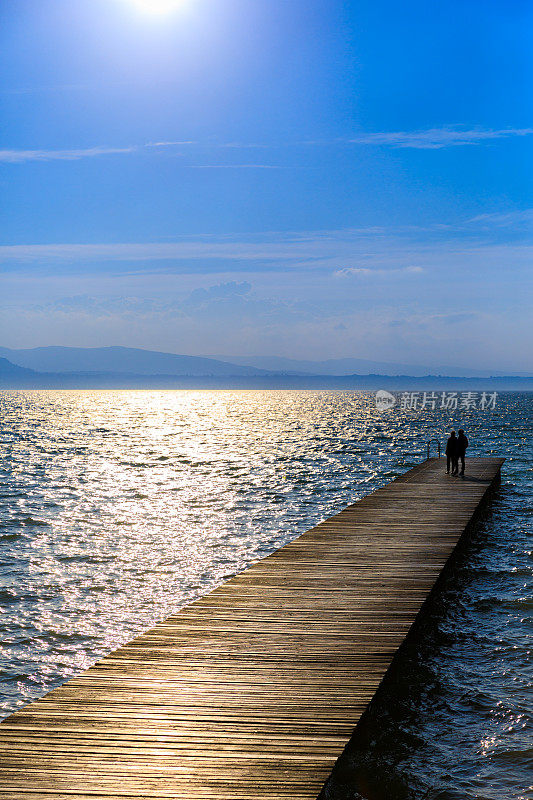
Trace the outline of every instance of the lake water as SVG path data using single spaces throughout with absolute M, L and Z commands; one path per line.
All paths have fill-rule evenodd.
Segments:
M 327 791 L 332 800 L 512 800 L 533 798 L 529 783 L 533 764 L 531 676 L 531 517 L 533 396 L 523 393 L 501 394 L 494 408 L 457 411 L 439 409 L 377 411 L 373 392 L 88 391 L 82 392 L 1 391 L 0 395 L 1 431 L 0 597 L 2 636 L 1 706 L 5 715 L 68 679 L 120 644 L 327 517 L 418 463 L 425 455 L 427 439 L 444 438 L 446 429 L 464 427 L 471 441 L 469 455 L 505 455 L 502 487 L 423 621 L 419 634 L 402 654 L 402 668 L 379 694 L 364 728 L 354 740 Z

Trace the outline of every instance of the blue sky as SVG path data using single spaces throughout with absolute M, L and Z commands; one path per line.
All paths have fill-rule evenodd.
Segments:
M 167 14 L 150 13 L 134 0 L 15 0 L 1 4 L 0 95 L 3 122 L 0 142 L 2 311 L 0 341 L 4 346 L 27 347 L 54 344 L 85 346 L 120 344 L 184 353 L 271 354 L 306 358 L 353 357 L 522 371 L 533 370 L 531 335 L 532 146 L 533 142 L 531 32 L 533 11 L 527 2 L 388 2 L 377 0 L 180 0 Z

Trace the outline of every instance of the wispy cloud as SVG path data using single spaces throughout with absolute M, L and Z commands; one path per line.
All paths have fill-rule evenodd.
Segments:
M 362 133 L 347 139 L 337 140 L 286 142 L 289 146 L 354 145 L 381 146 L 429 150 L 436 150 L 451 147 L 481 144 L 487 142 L 515 137 L 525 137 L 533 134 L 533 128 L 469 129 L 449 126 L 415 131 L 389 131 Z M 14 164 L 28 162 L 71 161 L 102 156 L 139 154 L 143 152 L 160 151 L 177 147 L 201 148 L 202 151 L 230 149 L 239 150 L 280 148 L 281 144 L 224 142 L 202 142 L 191 140 L 163 140 L 122 147 L 96 146 L 85 148 L 59 149 L 0 149 L 0 162 Z M 255 163 L 247 164 L 227 164 L 205 163 L 203 164 L 182 164 L 184 168 L 205 169 L 281 169 L 279 165 Z
M 220 149 L 272 149 L 282 145 L 274 143 L 258 142 L 242 142 L 236 141 L 224 142 L 207 139 L 202 141 L 198 140 L 168 140 L 149 142 L 145 143 L 143 147 L 150 148 L 161 148 L 178 146 L 193 145 L 203 149 L 211 149 L 215 150 Z M 300 144 L 308 144 L 308 142 L 297 142 L 292 144 L 302 145 Z
M 515 137 L 524 137 L 533 134 L 533 128 L 465 128 L 460 126 L 450 125 L 412 131 L 385 131 L 361 133 L 347 139 L 327 140 L 308 140 L 278 143 L 193 141 L 163 141 L 146 143 L 145 147 L 160 148 L 189 145 L 212 149 L 274 149 L 284 146 L 312 146 L 358 144 L 362 145 L 389 146 L 398 148 L 435 149 L 467 145 L 478 145 L 484 142 Z
M 184 140 L 182 141 L 162 141 L 148 142 L 144 144 L 144 148 L 162 148 L 178 146 L 193 145 L 198 144 L 198 142 L 191 140 Z
M 399 148 L 427 149 L 431 150 L 466 145 L 478 145 L 484 142 L 513 137 L 523 137 L 533 134 L 533 128 L 481 129 L 483 128 L 463 129 L 456 127 L 450 126 L 414 131 L 378 132 L 362 134 L 346 140 L 349 144 L 378 145 L 386 145 Z
M 133 294 L 78 294 L 58 297 L 46 302 L 39 302 L 32 305 L 25 304 L 25 309 L 38 314 L 61 314 L 75 316 L 91 316 L 98 319 L 116 317 L 124 320 L 150 318 L 161 320 L 171 318 L 188 317 L 192 319 L 213 321 L 215 317 L 219 320 L 230 318 L 234 323 L 237 318 L 250 317 L 256 320 L 270 318 L 281 315 L 300 318 L 306 315 L 306 310 L 286 300 L 254 295 L 251 284 L 247 282 L 228 281 L 205 287 L 199 287 L 188 293 L 173 292 L 152 296 Z
M 0 262 L 7 271 L 24 262 L 32 269 L 52 264 L 61 272 L 73 265 L 76 270 L 94 268 L 97 272 L 103 266 L 116 263 L 118 271 L 173 271 L 181 274 L 201 270 L 206 273 L 233 271 L 323 271 L 338 277 L 379 275 L 381 270 L 400 276 L 416 275 L 427 268 L 445 268 L 484 260 L 485 270 L 526 263 L 531 257 L 532 246 L 529 240 L 516 242 L 514 235 L 502 237 L 498 226 L 490 227 L 491 234 L 487 240 L 487 224 L 481 222 L 476 225 L 463 223 L 455 229 L 451 225 L 443 238 L 441 230 L 426 229 L 378 228 L 312 231 L 272 232 L 243 235 L 209 235 L 179 238 L 174 241 L 157 242 L 62 243 L 0 245 Z
M 353 277 L 388 277 L 416 275 L 424 273 L 424 268 L 417 266 L 407 266 L 407 267 L 388 269 L 378 269 L 356 267 L 344 268 L 334 272 L 334 276 L 342 278 Z
M 162 150 L 179 146 L 188 146 L 199 144 L 193 141 L 161 141 L 123 147 L 96 146 L 88 148 L 58 149 L 0 149 L 0 163 L 17 164 L 27 162 L 70 161 L 113 155 L 129 155 L 151 150 Z M 183 168 L 192 169 L 281 169 L 279 165 L 253 163 L 229 164 L 203 163 L 205 164 L 182 164 Z M 214 147 L 225 147 L 225 144 Z
M 82 91 L 94 89 L 94 86 L 87 84 L 61 84 L 63 85 L 43 86 L 32 86 L 10 87 L 2 87 L 0 90 L 0 94 L 5 95 L 19 95 L 47 93 L 59 93 L 65 91 Z
M 131 261 L 217 259 L 228 259 L 235 260 L 296 258 L 312 253 L 310 247 L 286 242 L 236 240 L 229 237 L 222 237 L 218 239 L 211 237 L 200 237 L 196 239 L 185 239 L 174 242 L 146 242 L 96 243 L 92 244 L 80 243 L 37 244 L 31 245 L 8 245 L 0 246 L 0 263 L 8 261 L 61 261 L 68 262 L 89 261 L 93 262 L 106 261 Z
M 27 150 L 5 149 L 0 150 L 0 162 L 9 163 L 19 163 L 33 161 L 52 161 L 56 160 L 65 161 L 72 161 L 101 156 L 121 154 L 130 154 L 138 150 L 136 146 L 126 147 L 104 147 L 100 146 L 81 149 L 71 149 L 55 150 L 35 149 Z
M 219 164 L 221 165 L 213 164 L 198 164 L 194 165 L 186 165 L 187 168 L 196 169 L 275 169 L 282 169 L 284 168 L 278 165 L 258 164 Z
M 527 208 L 529 209 L 514 210 L 506 212 L 497 212 L 478 215 L 468 220 L 469 223 L 490 226 L 494 225 L 504 227 L 512 226 L 513 227 L 521 227 L 525 225 L 529 228 L 533 225 L 533 208 Z

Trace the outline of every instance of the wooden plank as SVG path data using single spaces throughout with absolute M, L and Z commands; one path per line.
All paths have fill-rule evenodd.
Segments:
M 444 475 L 443 460 L 430 459 L 332 517 L 107 656 L 84 673 L 16 712 L 0 724 L 0 800 L 123 800 L 130 797 L 157 800 L 314 800 L 461 536 L 498 477 L 503 459 L 469 459 L 466 480 Z

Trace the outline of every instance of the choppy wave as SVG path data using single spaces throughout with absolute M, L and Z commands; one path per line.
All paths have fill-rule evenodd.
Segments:
M 426 443 L 452 425 L 468 429 L 472 455 L 495 453 L 507 456 L 502 489 L 423 620 L 423 630 L 403 649 L 393 682 L 385 683 L 328 789 L 331 799 L 526 800 L 531 763 L 531 700 L 527 691 L 530 675 L 532 477 L 531 394 L 501 395 L 495 410 L 465 412 L 462 416 L 436 411 L 377 413 L 373 394 L 352 392 L 10 392 L 0 392 L 2 454 L 0 460 L 0 605 L 2 612 L 2 653 L 1 706 L 6 714 L 76 674 L 121 643 L 355 500 L 422 460 Z

